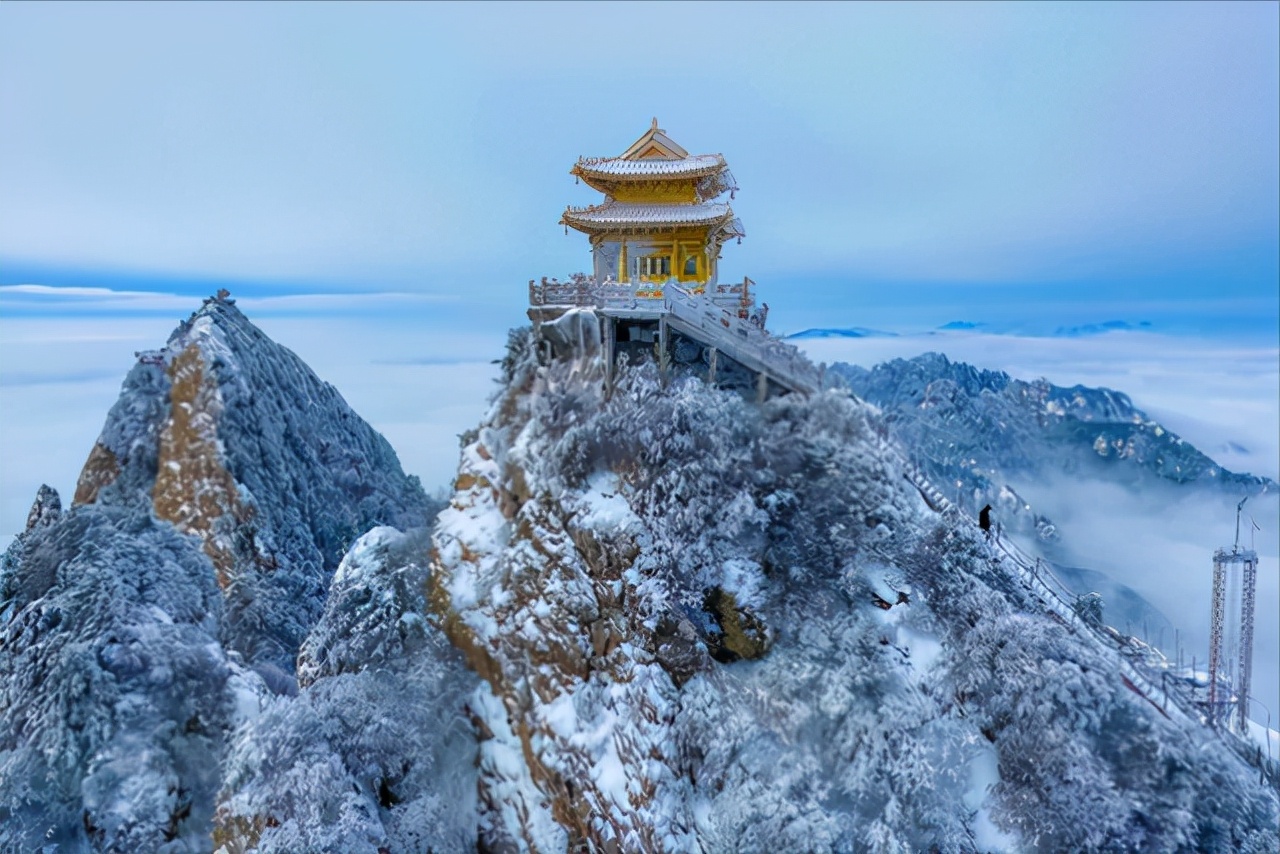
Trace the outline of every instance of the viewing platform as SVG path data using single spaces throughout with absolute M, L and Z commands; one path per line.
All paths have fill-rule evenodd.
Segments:
M 590 309 L 602 320 L 601 337 L 610 373 L 621 343 L 636 342 L 655 345 L 658 354 L 670 351 L 672 333 L 707 348 L 708 380 L 715 383 L 722 356 L 757 374 L 762 397 L 766 396 L 769 382 L 787 391 L 807 394 L 822 390 L 824 374 L 795 347 L 766 332 L 767 306 L 755 307 L 750 278 L 733 285 L 708 285 L 705 290 L 682 287 L 678 283 L 620 282 L 609 279 L 597 283 L 583 273 L 564 280 L 529 281 L 529 318 L 537 325 L 553 321 L 573 309 Z

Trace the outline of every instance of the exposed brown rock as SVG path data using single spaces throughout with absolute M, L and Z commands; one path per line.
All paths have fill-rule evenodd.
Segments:
M 232 813 L 224 807 L 219 809 L 215 814 L 212 835 L 212 843 L 216 851 L 224 850 L 230 854 L 244 854 L 256 848 L 264 829 L 279 826 L 279 820 L 272 816 L 254 816 L 252 819 Z
M 153 509 L 157 518 L 171 522 L 180 530 L 198 535 L 203 542 L 203 549 L 213 562 L 219 587 L 226 588 L 234 574 L 235 558 L 230 534 L 235 525 L 250 518 L 253 512 L 239 503 L 237 485 L 232 475 L 223 466 L 217 438 L 217 421 L 221 408 L 216 387 L 204 381 L 204 363 L 199 347 L 192 344 L 171 361 L 168 370 L 170 381 L 170 415 L 160 435 L 157 473 L 152 492 Z
M 453 543 L 455 564 L 451 567 L 434 552 L 427 599 L 447 637 L 504 704 L 511 732 L 517 737 L 524 763 L 552 818 L 568 832 L 569 850 L 620 851 L 619 838 L 644 839 L 643 851 L 659 851 L 657 840 L 634 811 L 650 802 L 657 788 L 640 773 L 635 776 L 640 787 L 623 815 L 590 777 L 591 760 L 538 723 L 528 713 L 534 704 L 548 705 L 564 694 L 579 691 L 595 670 L 607 671 L 612 682 L 623 685 L 633 679 L 636 662 L 624 643 L 653 646 L 642 626 L 632 624 L 622 606 L 625 596 L 614 588 L 639 551 L 628 535 L 605 536 L 565 523 L 558 503 L 522 493 L 526 479 L 519 467 L 507 465 L 501 489 L 480 472 L 463 468 L 453 506 L 460 508 L 491 507 L 513 523 L 507 554 L 524 553 L 530 557 L 506 573 L 503 584 L 512 596 L 489 612 L 498 623 L 530 621 L 536 629 L 529 635 L 515 631 L 484 641 L 454 609 L 447 587 L 452 574 L 485 561 L 464 539 Z M 650 749 L 620 741 L 616 746 L 620 759 L 630 767 L 641 768 L 650 757 Z M 551 767 L 542 753 L 553 740 L 557 745 L 551 752 L 562 764 Z M 492 737 L 490 726 L 478 719 L 477 736 Z M 549 590 L 577 591 L 574 596 L 548 598 Z M 519 829 L 525 849 L 534 843 L 526 828 Z M 483 805 L 491 794 L 482 781 L 480 796 Z M 531 607 L 538 601 L 550 606 L 550 614 Z M 476 458 L 489 463 L 490 456 L 476 452 Z M 501 838 L 484 844 L 503 845 Z
M 714 658 L 726 662 L 742 659 L 758 659 L 768 652 L 770 640 L 764 624 L 748 609 L 738 607 L 734 593 L 713 587 L 706 595 L 704 608 L 717 621 L 722 633 L 719 648 L 711 650 Z
M 119 475 L 120 468 L 116 455 L 109 449 L 96 441 L 78 479 L 73 501 L 74 505 L 92 504 L 96 502 L 100 490 L 114 482 Z

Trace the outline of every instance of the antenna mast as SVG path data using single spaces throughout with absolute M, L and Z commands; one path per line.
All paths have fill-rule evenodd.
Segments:
M 1233 548 L 1233 552 L 1238 552 L 1239 548 L 1240 526 L 1240 519 L 1243 507 L 1248 499 L 1247 495 L 1237 504 L 1236 521 L 1236 527 L 1235 542 Z

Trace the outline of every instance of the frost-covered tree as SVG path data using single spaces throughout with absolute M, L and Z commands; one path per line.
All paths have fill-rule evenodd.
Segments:
M 476 827 L 475 737 L 466 714 L 466 701 L 476 682 L 428 619 L 425 538 L 384 527 L 372 530 L 355 544 L 336 572 L 323 617 L 303 643 L 298 670 L 303 688 L 296 697 L 269 697 L 261 714 L 239 730 L 231 753 L 215 838 L 233 851 L 428 852 L 474 850 Z
M 73 508 L 63 513 L 56 492 L 42 488 L 23 533 L 0 562 L 0 850 L 186 851 L 210 851 L 231 737 L 260 720 L 284 721 L 259 733 L 263 744 L 279 745 L 281 766 L 253 766 L 242 758 L 256 748 L 236 739 L 237 769 L 257 767 L 264 778 L 316 777 L 316 798 L 299 802 L 298 816 L 362 815 L 368 799 L 324 797 L 343 776 L 320 771 L 331 764 L 374 792 L 373 836 L 413 851 L 464 838 L 474 821 L 464 803 L 473 790 L 462 784 L 462 801 L 436 772 L 456 764 L 465 780 L 475 738 L 456 739 L 460 705 L 446 683 L 464 671 L 425 616 L 422 558 L 404 562 L 386 589 L 365 580 L 332 585 L 338 598 L 326 612 L 332 577 L 349 546 L 377 524 L 425 527 L 439 508 L 401 468 L 391 447 L 293 354 L 269 339 L 221 296 L 179 326 L 164 349 L 140 354 L 81 474 Z M 294 668 L 304 640 L 309 640 L 307 686 L 299 695 Z M 309 728 L 330 731 L 331 737 L 288 750 Z M 447 730 L 462 759 L 435 756 Z M 241 773 L 236 790 L 266 792 Z M 376 589 L 381 606 L 361 611 Z
M 53 524 L 33 528 L 12 544 L 0 570 L 0 850 L 35 850 L 42 844 L 57 844 L 60 851 L 201 851 L 205 846 L 217 791 L 223 739 L 232 715 L 226 684 L 231 668 L 217 640 L 222 603 L 208 559 L 190 539 L 145 517 L 103 508 L 74 508 Z

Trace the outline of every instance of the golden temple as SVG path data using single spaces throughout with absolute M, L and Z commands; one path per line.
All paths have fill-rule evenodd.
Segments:
M 717 282 L 717 265 L 722 244 L 733 238 L 741 238 L 746 233 L 727 202 L 717 200 L 728 192 L 731 196 L 737 187 L 722 154 L 692 155 L 668 136 L 655 119 L 650 128 L 618 157 L 580 158 L 570 173 L 607 197 L 602 203 L 582 208 L 568 207 L 559 222 L 588 235 L 593 251 L 593 278 L 597 283 L 608 280 L 658 284 L 674 280 L 696 293 Z

